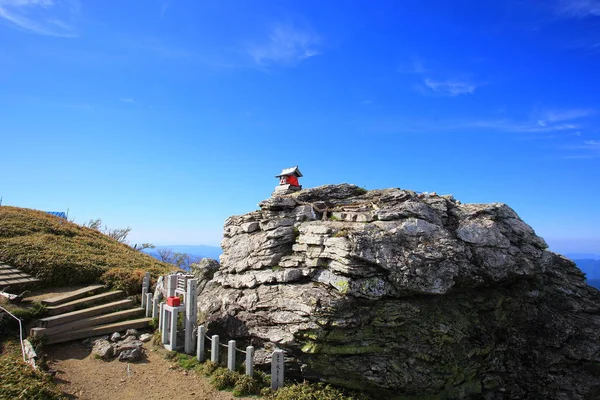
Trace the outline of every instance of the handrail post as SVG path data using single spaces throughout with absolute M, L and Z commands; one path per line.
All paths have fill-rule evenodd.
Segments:
M 246 360 L 245 364 L 246 368 L 246 375 L 253 377 L 253 365 L 254 351 L 254 347 L 252 346 L 247 346 L 246 349 Z
M 236 349 L 236 341 L 231 339 L 228 343 L 228 368 L 231 372 L 235 370 L 235 363 L 236 353 L 235 355 Z
M 212 341 L 211 346 L 211 361 L 218 364 L 219 348 L 219 336 L 217 335 L 213 335 L 211 341 Z
M 197 338 L 197 359 L 199 362 L 203 362 L 205 357 L 205 329 L 204 325 L 202 325 L 198 327 Z

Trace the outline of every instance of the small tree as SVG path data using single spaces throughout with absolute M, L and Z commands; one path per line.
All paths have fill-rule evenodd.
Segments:
M 199 261 L 199 258 L 186 253 L 176 252 L 169 248 L 161 248 L 157 249 L 157 253 L 159 260 L 163 262 L 172 264 L 182 269 L 190 269 L 191 265 L 192 264 Z
M 102 229 L 102 220 L 99 218 L 95 219 L 91 219 L 86 223 L 83 224 L 83 226 L 96 230 L 116 240 L 121 243 L 130 244 L 126 240 L 132 228 L 130 227 L 123 228 L 117 229 L 110 229 L 106 225 Z M 135 244 L 133 248 L 140 251 L 147 248 L 154 248 L 155 246 L 150 243 L 144 243 L 140 244 Z

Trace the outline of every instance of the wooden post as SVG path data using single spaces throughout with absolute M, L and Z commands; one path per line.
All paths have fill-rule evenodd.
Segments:
M 194 327 L 197 321 L 197 279 L 191 279 L 187 281 L 187 286 L 185 296 L 185 307 L 186 311 L 185 318 L 185 346 L 184 351 L 188 354 L 193 354 L 195 342 L 194 333 Z
M 235 369 L 235 363 L 236 353 L 235 355 L 236 349 L 236 341 L 231 339 L 228 343 L 228 361 L 227 366 L 230 371 L 234 371 Z
M 147 297 L 146 302 L 146 317 L 151 317 L 152 313 L 152 308 L 153 304 L 152 297 L 153 297 L 152 293 L 147 293 L 146 296 Z
M 218 364 L 219 346 L 219 336 L 217 335 L 213 335 L 211 341 L 211 361 Z
M 202 325 L 198 327 L 197 338 L 197 359 L 199 362 L 203 362 L 205 357 L 205 327 Z
M 284 354 L 283 350 L 275 350 L 272 355 L 271 376 L 271 389 L 276 390 L 279 388 L 284 386 Z
M 168 275 L 167 280 L 167 297 L 170 297 L 175 296 L 175 291 L 177 287 L 177 275 L 173 274 L 172 275 Z
M 246 349 L 246 360 L 245 364 L 246 368 L 246 375 L 253 377 L 253 367 L 254 347 L 252 346 L 247 346 Z

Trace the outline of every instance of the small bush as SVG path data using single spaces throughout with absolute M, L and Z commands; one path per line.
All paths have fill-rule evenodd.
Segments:
M 233 396 L 259 395 L 261 391 L 264 386 L 263 386 L 261 381 L 246 375 L 240 375 L 233 389 Z
M 234 388 L 238 380 L 238 374 L 225 368 L 218 368 L 212 373 L 210 381 L 216 389 L 221 390 Z
M 141 293 L 143 280 L 146 271 L 139 269 L 134 269 L 134 270 L 122 268 L 113 268 L 103 273 L 100 280 L 113 289 L 118 290 L 124 290 L 129 295 Z
M 337 237 L 348 237 L 349 235 L 349 231 L 346 229 L 342 229 L 338 231 L 332 236 Z
M 207 361 L 198 368 L 197 367 L 197 371 L 202 374 L 206 376 L 211 376 L 218 368 L 218 364 L 215 363 L 211 361 Z
M 162 345 L 162 333 L 158 330 L 157 330 L 153 333 L 151 341 L 153 345 Z
M 341 390 L 334 388 L 329 385 L 322 383 L 310 384 L 305 382 L 279 388 L 276 392 L 270 391 L 264 391 L 260 395 L 264 395 L 267 400 L 353 400 L 353 397 L 346 396 Z
M 178 363 L 178 364 L 182 369 L 187 370 L 195 369 L 195 368 L 199 363 L 196 358 L 185 354 L 181 354 L 177 357 L 179 358 Z
M 165 353 L 163 357 L 167 360 L 174 360 L 176 357 L 177 359 L 178 353 L 175 351 L 169 351 Z

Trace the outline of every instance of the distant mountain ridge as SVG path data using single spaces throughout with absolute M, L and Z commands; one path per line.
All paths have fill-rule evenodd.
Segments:
M 600 254 L 582 253 L 573 253 L 564 255 L 574 261 L 577 266 L 580 270 L 586 274 L 587 283 L 591 286 L 600 289 Z
M 145 249 L 144 252 L 154 257 L 155 258 L 159 259 L 158 255 L 157 250 L 162 249 L 169 249 L 174 252 L 188 254 L 193 257 L 198 258 L 211 258 L 219 260 L 219 257 L 222 253 L 222 249 L 216 246 L 200 245 L 165 245 L 163 246 L 157 246 L 151 249 Z

